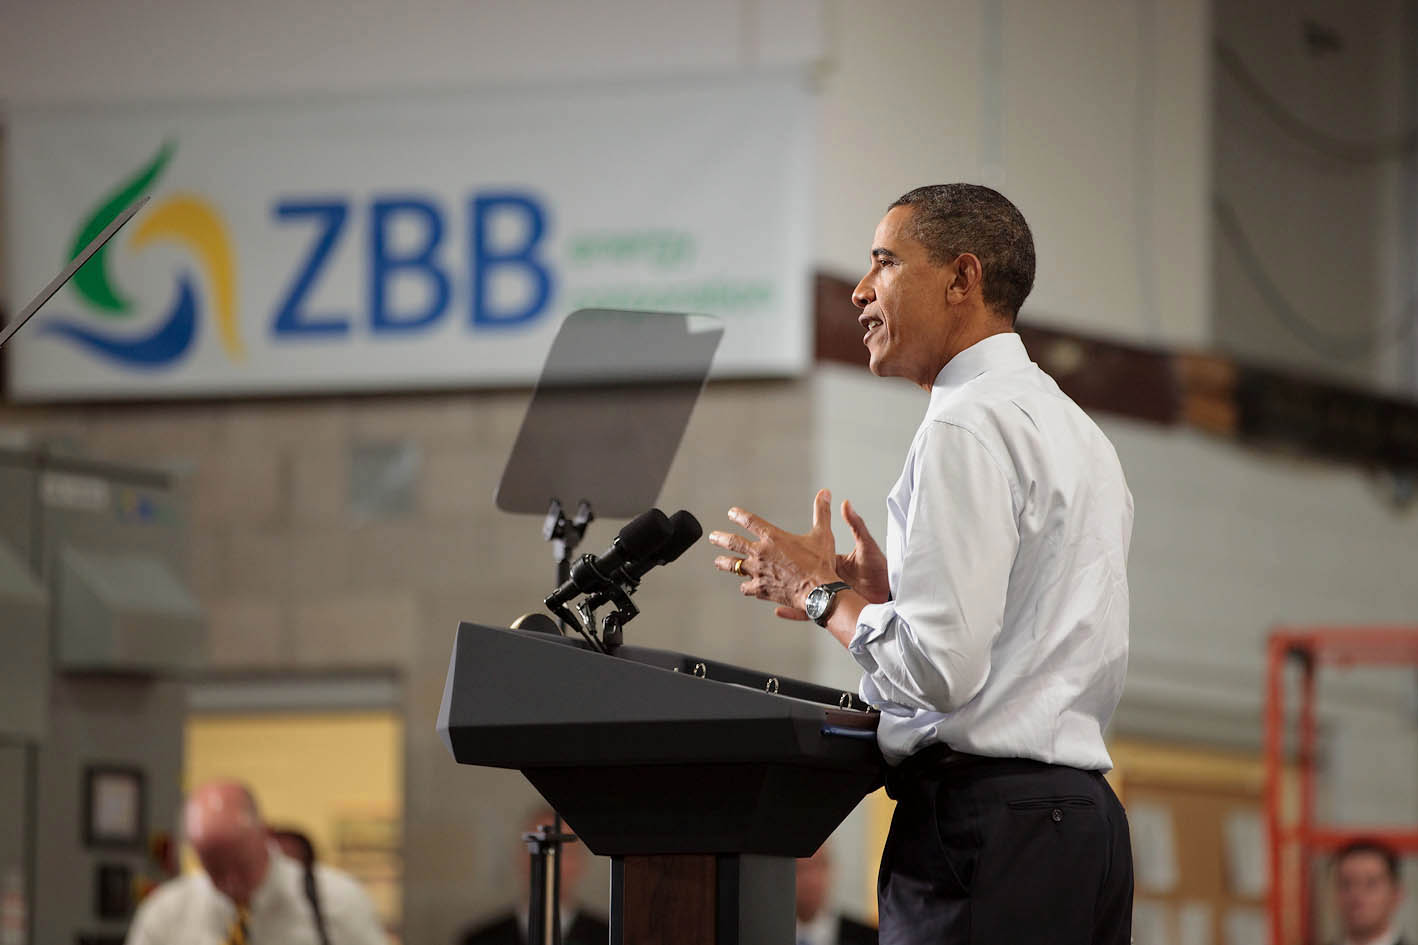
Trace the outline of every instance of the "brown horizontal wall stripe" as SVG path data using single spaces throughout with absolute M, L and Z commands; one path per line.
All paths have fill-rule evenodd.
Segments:
M 1418 403 L 1242 365 L 1238 372 L 1234 396 L 1238 433 L 1245 441 L 1300 451 L 1310 455 L 1376 467 L 1411 471 L 1418 470 Z
M 861 340 L 864 332 L 857 321 L 858 311 L 851 298 L 855 284 L 834 276 L 819 272 L 814 281 L 815 360 L 840 363 L 863 368 L 867 367 L 866 351 Z
M 1070 332 L 1020 325 L 1018 331 L 1032 358 L 1082 407 L 1165 424 L 1177 423 L 1182 413 L 1173 358 L 1166 352 L 1118 343 Z M 829 274 L 817 273 L 815 280 L 816 359 L 866 368 L 867 359 L 856 309 L 850 298 L 855 284 Z
M 1164 352 L 1120 344 L 1064 331 L 1020 325 L 1018 331 L 1033 360 L 1057 381 L 1061 389 L 1086 410 L 1096 410 L 1168 425 L 1178 422 L 1180 415 L 1180 401 L 1172 358 Z
M 1418 470 L 1418 401 L 1354 389 L 1240 363 L 1224 355 L 1209 352 L 1169 351 L 1125 344 L 1068 331 L 1028 325 L 1027 320 L 1017 329 L 1032 358 L 1078 403 L 1086 409 L 1164 424 L 1182 424 L 1221 436 L 1343 462 L 1410 472 Z M 852 282 L 820 272 L 815 279 L 816 359 L 866 368 L 867 359 L 851 298 Z

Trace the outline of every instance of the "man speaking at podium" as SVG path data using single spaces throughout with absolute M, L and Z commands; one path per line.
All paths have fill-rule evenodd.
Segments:
M 1112 766 L 1101 735 L 1121 696 L 1127 660 L 1128 602 L 1126 563 L 1133 505 L 1114 449 L 1096 425 L 1030 359 L 1012 325 L 1035 279 L 1031 230 L 1014 204 L 985 186 L 951 184 L 918 188 L 897 199 L 876 228 L 869 270 L 853 291 L 873 374 L 910 379 L 930 395 L 900 478 L 889 494 L 885 554 L 848 502 L 841 509 L 855 543 L 848 555 L 835 554 L 828 492 L 817 494 L 811 532 L 793 535 L 739 508 L 729 517 L 753 537 L 715 531 L 709 540 L 727 551 L 714 564 L 742 578 L 741 593 L 776 603 L 779 617 L 817 622 L 849 651 L 863 670 L 862 696 L 881 710 L 877 741 L 890 764 L 886 785 L 897 804 L 883 854 L 878 886 L 881 944 L 970 943 L 977 945 L 1125 945 L 1131 938 L 1132 869 L 1126 819 L 1102 774 Z

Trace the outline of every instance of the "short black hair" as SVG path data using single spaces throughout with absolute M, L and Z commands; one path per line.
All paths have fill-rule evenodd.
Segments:
M 1385 864 L 1391 880 L 1396 883 L 1400 880 L 1401 860 L 1395 848 L 1379 840 L 1370 838 L 1361 838 L 1349 842 L 1337 849 L 1332 858 L 1332 864 L 1336 868 L 1348 857 L 1358 854 L 1373 854 L 1379 856 Z
M 982 296 L 987 306 L 1013 323 L 1032 288 L 1035 276 L 1035 250 L 1030 228 L 1018 208 L 1000 193 L 988 187 L 965 183 L 952 183 L 918 187 L 899 197 L 887 210 L 903 206 L 914 208 L 908 234 L 926 248 L 933 262 L 944 266 L 963 253 L 971 253 L 979 258 L 983 269 Z

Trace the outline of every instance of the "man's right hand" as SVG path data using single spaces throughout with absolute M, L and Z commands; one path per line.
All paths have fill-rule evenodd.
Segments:
M 887 602 L 891 598 L 886 557 L 869 532 L 865 522 L 854 510 L 849 500 L 844 500 L 841 507 L 842 516 L 847 523 L 854 539 L 854 546 L 850 554 L 837 556 L 835 569 L 843 581 L 850 583 L 855 591 L 874 604 Z
M 870 534 L 864 521 L 855 511 L 847 499 L 841 504 L 841 512 L 854 537 L 854 549 L 846 555 L 836 555 L 834 569 L 841 580 L 851 585 L 853 590 L 871 603 L 884 603 L 891 599 L 888 573 L 885 555 Z M 774 611 L 779 618 L 802 621 L 809 619 L 804 611 L 797 607 L 779 606 Z

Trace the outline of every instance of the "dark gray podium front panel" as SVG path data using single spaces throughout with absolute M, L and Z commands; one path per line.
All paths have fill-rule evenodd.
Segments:
M 459 763 L 520 769 L 593 852 L 602 855 L 693 853 L 744 853 L 791 857 L 811 855 L 863 796 L 880 784 L 881 758 L 874 739 L 876 714 L 838 707 L 663 668 L 704 663 L 688 655 L 626 647 L 626 656 L 599 654 L 565 637 L 465 624 L 459 627 L 438 719 L 438 730 Z M 784 690 L 811 691 L 817 687 L 784 679 Z

